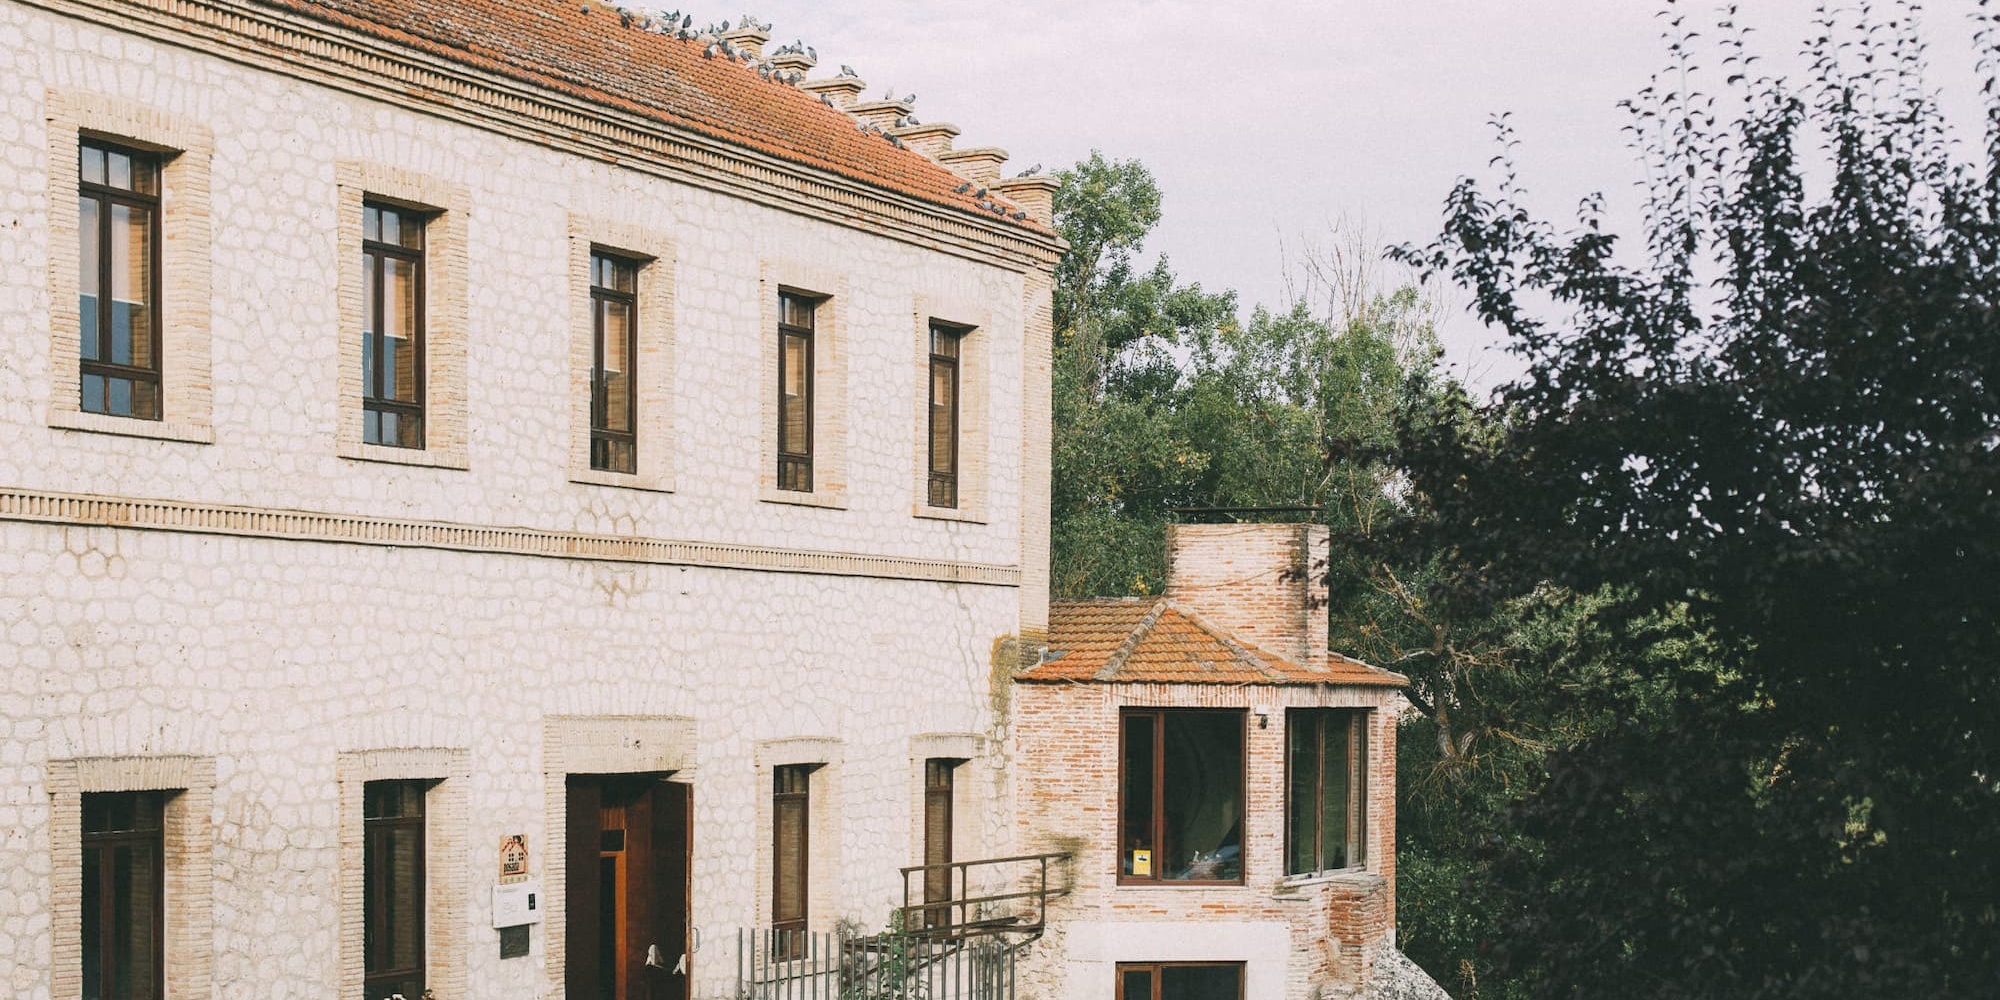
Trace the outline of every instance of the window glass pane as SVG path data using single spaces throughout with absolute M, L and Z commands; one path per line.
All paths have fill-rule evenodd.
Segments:
M 83 840 L 80 861 L 83 886 L 81 922 L 84 996 L 93 1000 L 155 1000 L 161 984 L 159 921 L 163 890 L 161 859 L 162 793 L 89 793 L 82 797 Z
M 1322 814 L 1320 819 L 1321 863 L 1328 870 L 1348 867 L 1348 796 L 1349 792 L 1348 729 L 1349 713 L 1324 713 L 1324 757 L 1322 789 Z
M 1311 873 L 1318 870 L 1316 851 L 1319 842 L 1318 811 L 1321 717 L 1319 712 L 1295 710 L 1287 714 L 1287 756 L 1288 774 L 1287 797 L 1287 874 Z
M 384 363 L 382 373 L 381 398 L 412 403 L 416 401 L 419 385 L 417 375 L 418 355 L 416 339 L 419 328 L 418 301 L 418 266 L 415 262 L 390 258 L 383 261 L 382 315 Z
M 808 350 L 809 341 L 803 337 L 787 334 L 782 339 L 782 363 L 780 433 L 779 451 L 789 454 L 806 454 L 810 418 L 807 394 Z
M 931 374 L 930 450 L 930 472 L 949 474 L 956 472 L 956 415 L 955 400 L 957 385 L 956 366 L 949 362 L 934 359 Z
M 365 204 L 363 222 L 363 238 L 367 241 L 381 241 L 381 224 L 382 210 L 375 206 Z
M 99 355 L 99 292 L 101 268 L 101 227 L 100 204 L 95 198 L 79 198 L 79 273 L 78 277 L 81 357 L 85 360 L 97 360 Z
M 1181 712 L 1164 715 L 1163 783 L 1164 797 L 1162 804 L 1166 858 L 1163 877 L 1178 880 L 1235 880 L 1241 876 L 1243 785 L 1243 715 L 1235 712 Z
M 133 186 L 132 160 L 129 154 L 117 151 L 107 151 L 106 157 L 107 163 L 108 185 L 120 189 L 131 190 Z
M 1152 969 L 1125 969 L 1120 971 L 1120 986 L 1118 1000 L 1152 1000 Z
M 105 380 L 102 376 L 85 373 L 81 380 L 81 408 L 86 411 L 100 413 L 106 412 L 106 389 Z
M 1352 809 L 1353 814 L 1350 823 L 1350 850 L 1349 865 L 1358 866 L 1367 863 L 1367 813 L 1368 723 L 1372 716 L 1366 712 L 1355 712 L 1351 716 L 1353 730 L 1352 757 L 1350 762 Z
M 101 148 L 85 145 L 80 148 L 80 173 L 82 182 L 101 185 L 106 183 L 106 152 Z
M 1233 965 L 1216 965 L 1212 966 L 1164 966 L 1160 968 L 1160 1000 L 1237 1000 L 1241 994 L 1241 967 Z
M 635 291 L 637 267 L 631 262 L 601 254 L 591 256 L 591 280 L 594 287 L 630 294 Z
M 631 416 L 632 388 L 630 348 L 632 309 L 624 302 L 607 301 L 601 303 L 603 340 L 602 350 L 603 366 L 599 381 L 602 398 L 601 413 L 605 429 L 623 432 L 633 431 Z
M 931 354 L 953 358 L 959 357 L 962 332 L 948 327 L 934 325 L 930 328 Z
M 111 206 L 111 295 L 112 301 L 110 357 L 112 363 L 147 368 L 153 367 L 151 336 L 152 261 L 150 212 L 116 204 Z
M 781 295 L 780 323 L 811 329 L 814 321 L 814 302 L 801 296 L 789 295 Z
M 776 923 L 804 919 L 804 886 L 806 865 L 805 844 L 806 804 L 803 796 L 787 796 L 774 803 L 775 869 L 773 904 L 773 918 Z
M 1123 784 L 1121 789 L 1120 836 L 1121 873 L 1126 876 L 1157 877 L 1159 869 L 1153 838 L 1154 745 L 1155 717 L 1148 715 L 1126 715 L 1123 721 L 1122 752 Z

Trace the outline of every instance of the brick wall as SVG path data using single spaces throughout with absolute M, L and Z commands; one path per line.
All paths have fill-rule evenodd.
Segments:
M 1250 644 L 1307 666 L 1324 661 L 1327 647 L 1325 564 L 1329 537 L 1326 526 L 1291 524 L 1169 525 L 1167 595 Z
M 1015 759 L 1020 762 L 1018 815 L 1023 851 L 1066 850 L 1075 856 L 1065 874 L 1074 892 L 1054 907 L 1050 919 L 1063 925 L 1030 954 L 1022 997 L 1110 996 L 1115 962 L 1202 958 L 1246 962 L 1250 997 L 1303 998 L 1356 987 L 1394 923 L 1394 710 L 1401 700 L 1390 690 L 1355 688 L 1139 684 L 1022 684 L 1015 687 Z M 1122 707 L 1236 708 L 1245 710 L 1248 755 L 1244 836 L 1245 879 L 1241 886 L 1119 886 L 1117 842 L 1119 713 Z M 1312 878 L 1284 875 L 1286 708 L 1370 708 L 1368 772 L 1368 858 L 1364 868 Z M 1218 941 L 1283 933 L 1280 959 L 1264 959 L 1247 943 L 1239 955 Z

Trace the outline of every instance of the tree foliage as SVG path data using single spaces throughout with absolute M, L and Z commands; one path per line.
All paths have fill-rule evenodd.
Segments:
M 1508 669 L 1530 679 L 1531 696 L 1505 703 L 1560 735 L 1510 774 L 1522 778 L 1467 864 L 1500 919 L 1483 940 L 1498 975 L 1535 995 L 1680 997 L 1991 996 L 2000 966 L 2000 366 L 2000 21 L 1983 6 L 1977 36 L 1986 82 L 1987 144 L 1964 159 L 1923 80 L 1925 54 L 1907 8 L 1824 17 L 1803 85 L 1761 75 L 1747 41 L 1728 21 L 1712 49 L 1674 22 L 1670 71 L 1630 105 L 1648 172 L 1644 246 L 1627 253 L 1593 201 L 1566 232 L 1528 212 L 1506 158 L 1497 188 L 1465 180 L 1450 196 L 1442 238 L 1402 258 L 1465 289 L 1482 319 L 1506 333 L 1528 370 L 1487 404 L 1405 411 L 1394 455 L 1421 515 L 1401 522 L 1400 552 L 1433 568 L 1421 600 L 1441 619 L 1482 620 L 1535 594 L 1561 594 L 1569 635 L 1544 649 L 1516 643 Z

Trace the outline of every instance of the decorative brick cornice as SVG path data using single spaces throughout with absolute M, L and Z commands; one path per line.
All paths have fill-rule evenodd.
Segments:
M 640 171 L 948 253 L 1019 270 L 1050 270 L 1062 248 L 1061 240 L 1006 232 L 833 172 L 811 168 L 690 130 L 674 128 L 626 111 L 243 0 L 21 0 L 27 4 L 270 71 Z
M 338 543 L 419 548 L 594 561 L 693 566 L 736 570 L 895 579 L 1015 587 L 1021 583 L 1017 566 L 762 546 L 386 518 L 349 514 L 0 488 L 0 520 Z

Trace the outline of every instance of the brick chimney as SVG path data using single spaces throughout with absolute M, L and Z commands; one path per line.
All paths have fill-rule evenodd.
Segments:
M 936 159 L 963 178 L 983 186 L 991 184 L 999 179 L 1001 166 L 1008 158 L 1007 152 L 997 147 L 977 147 L 964 149 L 957 149 L 940 154 Z
M 813 93 L 830 97 L 838 107 L 844 110 L 850 108 L 859 101 L 859 96 L 865 87 L 865 81 L 858 77 L 850 76 L 838 76 L 836 77 L 805 81 L 799 84 L 800 89 Z
M 759 25 L 752 19 L 746 17 L 741 25 L 732 30 L 723 32 L 720 37 L 737 48 L 749 52 L 753 57 L 761 59 L 763 45 L 770 40 L 770 32 Z
M 1053 225 L 1052 208 L 1053 196 L 1060 184 L 1052 177 L 1038 175 L 1003 179 L 992 183 L 992 190 L 1020 207 L 1033 219 L 1045 225 Z
M 1250 644 L 1306 667 L 1324 667 L 1328 656 L 1327 594 L 1325 576 L 1330 537 L 1327 526 L 1306 524 L 1180 524 L 1167 527 L 1168 576 L 1165 596 Z

